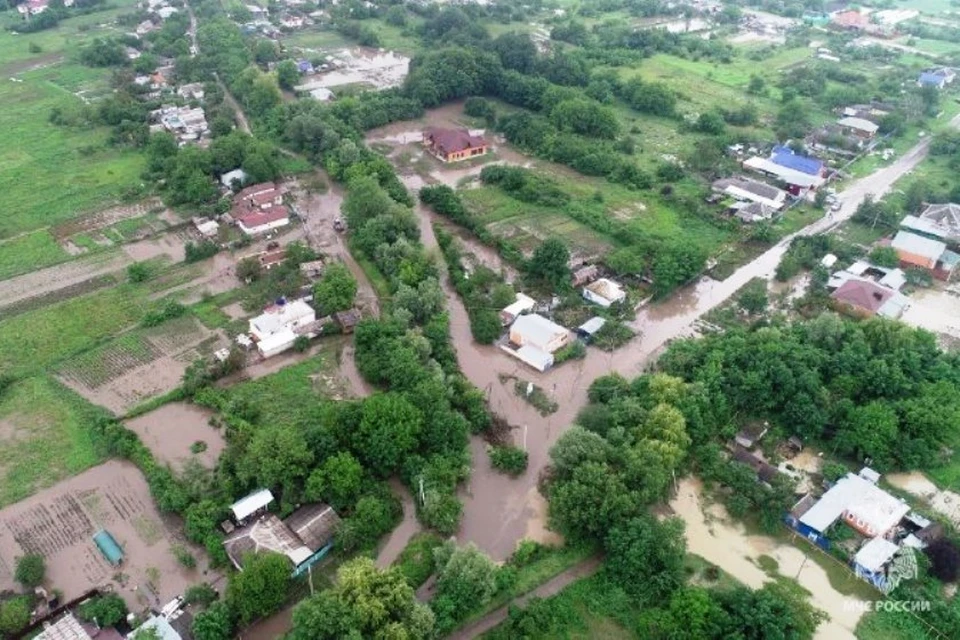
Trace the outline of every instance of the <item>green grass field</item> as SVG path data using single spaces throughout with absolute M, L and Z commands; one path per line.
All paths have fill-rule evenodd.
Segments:
M 46 69 L 29 73 L 23 82 L 0 82 L 0 102 L 5 106 L 0 112 L 0 125 L 6 139 L 18 142 L 0 147 L 0 189 L 7 195 L 5 214 L 0 220 L 0 238 L 57 224 L 98 206 L 115 201 L 127 190 L 139 185 L 143 162 L 141 153 L 108 147 L 106 129 L 78 130 L 55 126 L 47 121 L 52 108 L 74 103 L 77 99 L 70 91 L 33 75 L 46 73 Z
M 0 450 L 0 507 L 22 499 L 43 488 L 51 486 L 62 479 L 78 473 L 102 461 L 90 437 L 88 424 L 101 411 L 52 379 L 45 377 L 34 377 L 18 381 L 0 395 L 0 432 L 2 439 Z
M 96 346 L 108 338 L 137 323 L 150 305 L 144 289 L 128 285 L 121 286 L 94 293 L 18 315 L 0 322 L 0 353 L 4 354 L 0 364 L 0 374 L 23 376 L 42 371 L 67 358 Z
M 71 257 L 55 240 L 47 231 L 41 230 L 17 236 L 5 241 L 0 241 L 0 280 L 67 260 Z

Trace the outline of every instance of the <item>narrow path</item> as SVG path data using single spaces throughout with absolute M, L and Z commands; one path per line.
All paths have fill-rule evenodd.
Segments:
M 545 598 L 556 594 L 575 581 L 591 576 L 601 568 L 601 559 L 594 557 L 586 560 L 562 572 L 538 587 L 465 627 L 448 636 L 446 640 L 470 640 L 492 629 L 504 621 L 507 617 L 511 606 L 520 606 L 525 604 L 534 597 Z
M 389 482 L 390 487 L 400 498 L 403 511 L 403 518 L 400 524 L 390 534 L 381 548 L 376 559 L 376 566 L 383 569 L 390 567 L 409 542 L 411 538 L 422 530 L 421 526 L 416 517 L 414 500 L 410 492 L 399 480 L 392 478 Z

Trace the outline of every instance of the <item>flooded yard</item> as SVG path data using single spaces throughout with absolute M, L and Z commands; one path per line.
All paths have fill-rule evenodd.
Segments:
M 209 420 L 213 412 L 202 407 L 184 402 L 167 403 L 156 410 L 126 421 L 125 425 L 139 436 L 142 441 L 159 461 L 170 464 L 174 469 L 181 469 L 187 460 L 195 459 L 208 468 L 213 468 L 226 445 L 222 431 L 209 425 Z M 195 443 L 203 443 L 203 450 L 194 453 Z
M 910 296 L 910 304 L 904 313 L 901 319 L 904 323 L 931 331 L 941 337 L 954 340 L 960 339 L 960 297 L 946 291 L 931 289 L 924 289 L 916 292 Z
M 307 77 L 304 82 L 296 87 L 297 91 L 309 92 L 322 88 L 327 89 L 349 85 L 367 84 L 377 90 L 398 86 L 403 82 L 409 72 L 410 58 L 394 52 L 360 47 L 343 49 L 327 53 L 327 62 L 332 68 Z M 317 51 L 309 49 L 305 51 Z
M 671 508 L 684 521 L 688 551 L 701 556 L 751 588 L 759 588 L 773 579 L 760 567 L 759 560 L 764 555 L 777 561 L 779 574 L 794 579 L 811 594 L 810 603 L 829 614 L 829 619 L 820 625 L 815 635 L 818 640 L 835 640 L 855 637 L 854 632 L 864 610 L 845 604 L 860 601 L 856 597 L 841 593 L 832 586 L 825 570 L 805 556 L 809 553 L 820 553 L 807 548 L 785 544 L 767 536 L 748 534 L 742 524 L 731 522 L 722 505 L 704 503 L 701 483 L 696 478 L 685 478 L 680 482 L 678 494 L 670 503 Z
M 111 587 L 126 600 L 132 611 L 161 606 L 193 584 L 205 580 L 213 582 L 221 577 L 208 569 L 205 552 L 180 539 L 179 524 L 166 521 L 156 509 L 144 477 L 133 464 L 122 461 L 109 461 L 0 511 L 0 589 L 19 589 L 12 578 L 16 557 L 29 553 L 43 554 L 47 568 L 46 587 L 63 591 L 63 600 L 70 600 L 95 587 Z M 100 528 L 107 529 L 124 551 L 124 562 L 118 567 L 109 565 L 91 538 Z M 198 568 L 190 570 L 183 568 L 173 555 L 174 545 L 181 545 L 190 550 L 198 562 Z
M 911 472 L 909 473 L 898 473 L 885 475 L 885 479 L 893 486 L 909 493 L 926 502 L 930 507 L 950 520 L 956 527 L 960 527 L 960 494 L 949 490 L 941 490 L 921 472 Z

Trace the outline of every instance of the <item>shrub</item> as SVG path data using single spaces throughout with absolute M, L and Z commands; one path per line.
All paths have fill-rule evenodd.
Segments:
M 567 360 L 574 359 L 583 359 L 586 355 L 586 346 L 580 341 L 575 339 L 575 341 L 560 349 L 554 353 L 554 364 L 559 364 Z
M 497 446 L 490 449 L 490 457 L 493 467 L 505 473 L 515 476 L 522 474 L 526 470 L 528 462 L 528 453 L 514 446 Z
M 217 591 L 207 583 L 201 583 L 190 587 L 185 591 L 184 600 L 186 604 L 196 604 L 202 606 L 206 606 L 215 601 L 218 597 Z
M 198 243 L 187 242 L 185 246 L 185 262 L 189 264 L 209 258 L 216 254 L 220 250 L 217 244 L 208 240 L 204 240 Z
M 44 580 L 46 568 L 43 556 L 39 554 L 28 554 L 17 558 L 15 569 L 15 580 L 29 590 L 40 585 Z
M 128 611 L 124 601 L 118 594 L 106 594 L 94 598 L 80 605 L 78 612 L 81 618 L 90 622 L 95 622 L 101 627 L 111 627 L 125 619 Z
M 197 566 L 196 558 L 192 555 L 188 549 L 181 545 L 174 545 L 172 548 L 172 553 L 181 565 L 188 569 L 193 569 Z
M 127 271 L 128 280 L 132 283 L 139 283 L 147 281 L 151 276 L 151 270 L 149 265 L 144 262 L 137 262 L 128 266 Z

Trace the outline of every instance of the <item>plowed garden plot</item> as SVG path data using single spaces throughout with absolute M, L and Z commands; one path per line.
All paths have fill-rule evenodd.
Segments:
M 12 573 L 16 557 L 28 553 L 43 554 L 47 567 L 47 587 L 63 591 L 63 599 L 70 600 L 91 588 L 112 585 L 134 611 L 164 604 L 201 579 L 212 580 L 218 577 L 202 573 L 206 567 L 205 554 L 181 540 L 173 523 L 165 522 L 152 501 L 146 481 L 136 467 L 127 462 L 109 461 L 61 483 L 30 498 L 0 511 L 0 589 L 16 589 Z M 92 541 L 92 536 L 103 527 L 117 540 L 124 552 L 124 562 L 118 567 L 113 567 L 106 561 Z M 195 570 L 184 569 L 173 556 L 173 549 L 176 544 L 188 548 L 199 561 Z
M 118 414 L 122 414 L 145 399 L 171 391 L 178 385 L 187 366 L 202 354 L 213 352 L 225 339 L 221 334 L 205 329 L 194 317 L 184 317 L 167 322 L 155 328 L 135 330 L 65 363 L 59 370 L 60 379 L 83 397 Z

